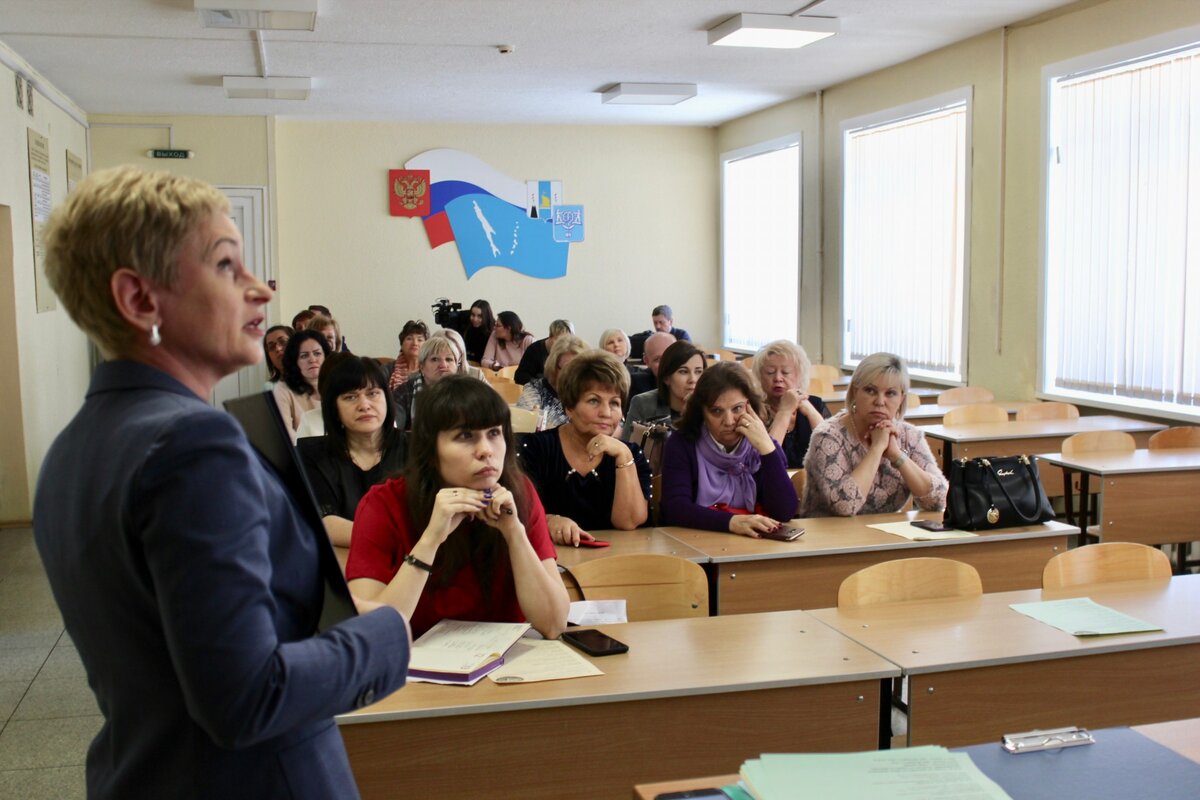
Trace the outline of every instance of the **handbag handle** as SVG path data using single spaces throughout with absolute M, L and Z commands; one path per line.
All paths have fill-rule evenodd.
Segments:
M 1030 478 L 1034 484 L 1034 507 L 1032 515 L 1026 515 L 1013 500 L 989 460 L 987 468 L 1016 515 L 1023 521 L 1029 524 L 1035 524 L 1037 520 L 1037 512 L 1043 504 L 1044 497 L 1043 490 L 1039 477 L 1033 474 L 1032 463 L 1027 461 L 1024 465 Z

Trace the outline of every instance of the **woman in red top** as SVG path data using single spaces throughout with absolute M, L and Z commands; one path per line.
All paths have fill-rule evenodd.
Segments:
M 509 411 L 502 398 L 487 384 L 464 375 L 449 375 L 420 393 L 409 443 L 408 467 L 404 476 L 373 487 L 360 503 L 355 518 L 346 573 L 354 595 L 395 606 L 409 619 L 416 637 L 444 618 L 483 621 L 528 621 L 546 638 L 556 638 L 565 627 L 569 600 L 559 574 L 543 508 L 532 485 L 517 466 Z

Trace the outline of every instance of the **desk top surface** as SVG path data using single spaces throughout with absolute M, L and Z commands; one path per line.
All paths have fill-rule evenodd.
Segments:
M 1167 449 L 1138 449 L 1131 451 L 1096 451 L 1065 456 L 1061 453 L 1038 454 L 1037 459 L 1070 469 L 1101 475 L 1200 470 L 1200 448 L 1171 448 Z
M 906 410 L 905 419 L 910 421 L 915 420 L 942 417 L 951 410 L 963 407 L 959 404 L 951 404 L 923 403 L 922 405 Z M 996 405 L 1005 409 L 1007 413 L 1014 414 L 1024 407 L 1039 404 L 1035 401 L 1004 400 L 994 400 L 990 405 Z
M 487 678 L 470 687 L 414 683 L 367 708 L 337 717 L 340 725 L 437 716 L 447 716 L 757 690 L 888 678 L 901 674 L 895 666 L 799 610 L 720 617 L 703 617 L 595 626 L 629 646 L 629 653 L 591 659 L 605 674 L 592 677 L 525 684 L 496 684 Z
M 746 537 L 733 534 L 681 528 L 663 528 L 659 530 L 705 556 L 714 563 L 830 555 L 888 549 L 921 549 L 947 547 L 989 541 L 1041 538 L 1076 534 L 1077 528 L 1054 521 L 1039 525 L 981 532 L 977 537 L 931 541 L 912 541 L 868 527 L 873 524 L 921 519 L 941 519 L 941 512 L 905 512 L 847 517 L 827 517 L 791 520 L 790 525 L 805 528 L 805 534 L 792 543 Z
M 977 597 L 900 602 L 843 610 L 828 608 L 809 613 L 913 674 L 1195 643 L 1200 642 L 1200 574 L 1165 579 L 1096 584 L 1055 591 L 1027 590 L 986 594 Z M 1095 637 L 1077 637 L 1009 609 L 1009 604 L 1061 599 L 1083 596 L 1164 629 L 1158 632 Z
M 821 396 L 821 399 L 829 403 L 845 403 L 848 390 L 849 377 L 844 385 L 834 384 L 835 391 Z M 940 394 L 942 390 L 929 387 L 915 387 L 910 390 L 910 394 L 920 397 L 924 401 L 930 398 L 935 398 Z
M 590 531 L 596 539 L 610 542 L 609 546 L 604 548 L 575 547 L 556 544 L 557 562 L 563 566 L 570 567 L 599 558 L 627 554 L 656 554 L 673 555 L 698 563 L 705 563 L 709 561 L 708 555 L 693 548 L 678 539 L 665 535 L 659 528 L 640 528 L 632 531 L 614 530 Z
M 952 442 L 963 442 L 1036 438 L 1058 436 L 1067 437 L 1081 432 L 1098 431 L 1118 431 L 1131 433 L 1152 432 L 1165 429 L 1167 425 L 1111 415 L 1098 415 L 1071 419 L 1037 420 L 966 424 L 949 426 L 944 424 L 924 426 L 920 429 L 928 436 Z

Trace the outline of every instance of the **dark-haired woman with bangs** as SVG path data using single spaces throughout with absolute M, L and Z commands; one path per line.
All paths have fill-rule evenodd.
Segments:
M 358 504 L 369 488 L 402 471 L 406 452 L 404 437 L 395 427 L 395 412 L 387 386 L 387 374 L 376 360 L 368 357 L 346 356 L 335 364 L 324 380 L 321 409 L 325 435 L 298 439 L 297 446 L 320 509 L 328 536 L 333 544 L 344 547 L 350 546 L 353 522 Z
M 417 637 L 442 619 L 489 621 L 527 621 L 546 638 L 556 638 L 565 627 L 569 600 L 559 574 L 542 504 L 530 482 L 517 465 L 508 405 L 489 385 L 464 375 L 449 375 L 418 394 L 405 475 L 372 488 L 360 503 L 355 519 L 346 574 L 355 595 L 396 607 L 408 618 Z
M 272 392 L 293 442 L 296 440 L 303 415 L 308 411 L 319 408 L 321 400 L 318 388 L 318 380 L 322 364 L 331 351 L 325 338 L 318 332 L 310 330 L 300 330 L 290 337 L 284 351 L 282 380 L 276 383 Z

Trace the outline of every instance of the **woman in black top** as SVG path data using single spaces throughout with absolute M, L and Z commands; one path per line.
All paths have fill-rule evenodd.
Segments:
M 771 437 L 781 444 L 788 468 L 795 469 L 803 468 L 812 432 L 830 413 L 820 397 L 808 394 L 811 364 L 803 348 L 788 340 L 777 340 L 766 345 L 757 352 L 754 358 L 754 369 L 764 395 L 766 415 L 764 419 Z
M 325 436 L 301 438 L 297 445 L 307 474 L 314 490 L 327 532 L 334 545 L 349 547 L 356 507 L 369 488 L 398 473 L 403 469 L 406 451 L 404 437 L 395 429 L 395 412 L 387 386 L 387 375 L 374 358 L 350 356 L 339 361 L 326 378 L 322 394 L 322 414 L 325 426 Z
M 493 331 L 496 319 L 489 302 L 480 298 L 471 305 L 468 325 L 463 332 L 467 353 L 467 360 L 479 364 L 481 360 L 489 338 Z
M 651 472 L 639 446 L 615 439 L 622 417 L 622 399 L 628 391 L 629 375 L 616 356 L 606 351 L 590 350 L 569 361 L 558 377 L 558 392 L 569 421 L 557 428 L 526 436 L 520 451 L 521 465 L 534 483 L 545 508 L 551 537 L 555 543 L 578 546 L 579 541 L 594 539 L 588 529 L 634 529 L 647 521 Z

